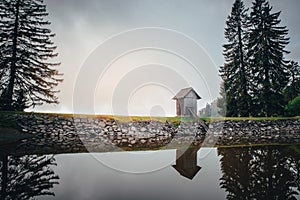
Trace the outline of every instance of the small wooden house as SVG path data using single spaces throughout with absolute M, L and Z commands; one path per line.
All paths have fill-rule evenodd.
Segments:
M 176 110 L 177 116 L 188 117 L 192 117 L 197 116 L 197 100 L 201 99 L 201 98 L 195 91 L 192 87 L 188 87 L 190 88 L 186 88 L 179 91 L 173 99 L 176 100 Z

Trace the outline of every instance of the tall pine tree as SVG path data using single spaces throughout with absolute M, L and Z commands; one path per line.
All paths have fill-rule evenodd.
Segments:
M 298 96 L 299 94 L 300 96 L 300 67 L 298 63 L 293 61 L 291 61 L 288 68 L 289 70 L 290 77 L 288 86 L 285 91 L 285 98 L 286 102 L 288 102 L 292 100 Z
M 223 54 L 225 59 L 225 64 L 221 67 L 220 72 L 222 78 L 224 83 L 223 87 L 225 93 L 227 104 L 227 116 L 249 116 L 250 110 L 249 111 L 250 106 L 249 85 L 249 73 L 246 54 L 247 35 L 245 33 L 247 30 L 247 20 L 248 18 L 244 4 L 241 0 L 235 0 L 231 13 L 228 17 L 226 24 L 225 33 L 225 37 L 228 42 L 227 44 L 223 45 L 224 50 Z
M 283 93 L 289 81 L 288 66 L 288 62 L 285 60 L 284 55 L 289 52 L 284 49 L 289 42 L 289 38 L 287 38 L 288 31 L 286 27 L 280 26 L 280 19 L 279 21 L 280 12 L 271 13 L 272 8 L 266 0 L 255 0 L 252 7 L 252 11 L 250 15 L 250 23 L 251 25 L 249 35 L 248 56 L 250 60 L 252 79 L 252 87 L 254 107 L 251 109 L 259 116 L 266 116 L 279 115 L 283 113 L 283 108 L 285 104 Z
M 43 0 L 0 0 L 0 77 L 1 85 L 0 90 L 1 100 L 0 109 L 11 110 L 22 110 L 28 107 L 39 105 L 46 103 L 58 103 L 54 88 L 62 81 L 59 77 L 60 73 L 54 68 L 60 64 L 49 62 L 48 60 L 58 55 L 54 52 L 56 48 L 51 40 L 54 36 L 49 29 L 45 27 L 51 23 L 44 18 L 48 15 Z

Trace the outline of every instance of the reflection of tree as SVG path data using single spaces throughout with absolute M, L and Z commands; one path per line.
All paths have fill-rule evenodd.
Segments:
M 219 148 L 218 153 L 222 156 L 221 161 L 221 166 L 223 174 L 222 178 L 220 180 L 221 187 L 227 191 L 227 199 L 296 199 L 294 195 L 297 195 L 300 188 L 299 171 L 300 163 L 299 155 L 289 147 L 274 147 L 268 146 L 270 147 L 224 148 Z
M 280 148 L 268 147 L 263 150 L 254 152 L 254 166 L 253 175 L 256 180 L 255 189 L 256 195 L 262 199 L 293 199 L 293 195 L 297 194 L 293 188 L 297 187 L 294 177 L 297 175 L 291 170 L 291 164 L 292 159 L 289 155 L 286 148 Z
M 0 175 L 1 183 L 1 199 L 29 199 L 33 198 L 37 196 L 46 195 L 53 195 L 55 194 L 49 190 L 54 187 L 54 184 L 58 184 L 57 180 L 60 178 L 50 169 L 50 165 L 56 165 L 55 160 L 52 156 L 39 156 L 31 155 L 29 156 L 18 157 L 6 156 L 2 156 L 1 163 L 1 177 Z
M 252 187 L 250 181 L 251 172 L 250 171 L 250 164 L 251 156 L 248 148 L 229 148 L 225 149 L 218 149 L 218 153 L 223 156 L 221 159 L 221 165 L 223 173 L 223 176 L 220 181 L 221 187 L 225 189 L 228 193 L 227 199 L 252 199 L 251 195 L 252 193 L 251 189 Z

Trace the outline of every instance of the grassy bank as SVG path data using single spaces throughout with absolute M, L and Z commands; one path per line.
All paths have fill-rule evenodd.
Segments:
M 255 121 L 268 121 L 285 120 L 291 120 L 300 119 L 300 116 L 295 116 L 297 117 L 218 117 L 206 118 L 203 119 L 207 120 L 216 120 L 214 121 L 220 120 L 237 121 L 244 121 L 248 120 Z
M 165 117 L 137 116 L 116 116 L 112 115 L 88 114 L 77 114 L 55 113 L 43 113 L 23 112 L 1 111 L 0 112 L 0 126 L 6 124 L 12 123 L 12 121 L 3 121 L 4 117 L 4 116 L 16 114 L 23 115 L 33 115 L 37 116 L 42 115 L 56 116 L 67 117 L 72 117 L 76 118 L 79 117 L 94 118 L 115 119 L 121 121 L 158 121 L 163 122 L 168 121 L 173 122 L 186 121 L 190 121 L 194 120 L 191 118 L 177 117 L 179 116 L 171 117 Z M 210 117 L 200 117 L 200 119 L 207 122 L 214 121 L 244 121 L 248 120 L 255 121 L 265 121 L 286 120 L 291 120 L 300 119 L 300 115 L 296 117 Z

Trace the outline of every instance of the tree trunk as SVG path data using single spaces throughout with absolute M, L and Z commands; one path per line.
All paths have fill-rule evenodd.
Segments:
M 10 69 L 10 74 L 8 87 L 7 94 L 6 99 L 7 97 L 8 108 L 6 108 L 10 110 L 12 109 L 13 97 L 14 88 L 16 76 L 16 71 L 17 53 L 17 42 L 18 36 L 19 20 L 19 16 L 20 0 L 18 0 L 15 7 L 16 7 L 15 21 L 13 35 L 13 36 L 12 55 Z
M 246 71 L 244 56 L 243 47 L 244 46 L 242 40 L 242 31 L 241 24 L 239 24 L 238 27 L 238 37 L 239 43 L 240 59 L 241 71 L 240 69 L 241 79 L 241 84 L 243 97 L 245 101 L 246 105 L 244 105 L 246 110 L 242 110 L 240 113 L 241 116 L 244 117 L 248 117 L 249 115 L 249 106 L 248 93 L 247 88 Z
M 7 189 L 8 177 L 8 157 L 7 155 L 3 155 L 1 159 L 2 163 L 2 167 L 1 172 L 2 176 L 1 185 L 1 193 L 0 200 L 5 200 L 6 198 Z

